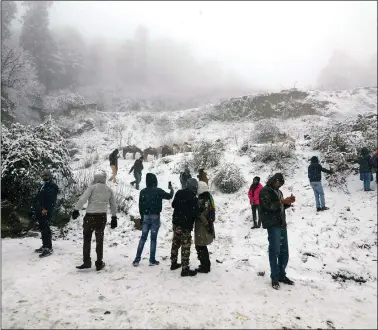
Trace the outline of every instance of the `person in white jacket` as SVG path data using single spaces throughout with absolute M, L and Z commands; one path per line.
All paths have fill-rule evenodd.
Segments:
M 95 231 L 97 260 L 95 263 L 97 271 L 103 269 L 105 265 L 103 261 L 103 245 L 104 231 L 107 220 L 107 208 L 109 203 L 110 205 L 112 217 L 111 218 L 111 229 L 117 228 L 116 205 L 114 194 L 111 188 L 106 185 L 106 173 L 101 173 L 94 176 L 93 184 L 86 189 L 75 206 L 72 216 L 73 220 L 79 217 L 79 211 L 88 200 L 88 204 L 83 221 L 83 238 L 84 242 L 83 247 L 83 264 L 75 268 L 82 269 L 91 268 L 92 264 L 90 256 L 91 246 L 91 242 L 93 231 Z

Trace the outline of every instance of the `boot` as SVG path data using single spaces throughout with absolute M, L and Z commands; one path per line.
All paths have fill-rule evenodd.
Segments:
M 323 211 L 322 210 L 322 208 L 317 208 L 317 212 Z
M 203 267 L 205 266 L 201 265 L 195 270 L 199 273 L 209 273 L 210 271 L 211 270 L 207 267 Z
M 172 263 L 170 267 L 170 270 L 175 270 L 181 268 L 181 263 L 180 263 L 174 262 L 176 263 Z
M 321 209 L 322 211 L 329 210 L 329 208 L 325 206 L 324 205 Z
M 34 250 L 34 252 L 38 253 L 42 253 L 44 248 L 43 246 L 39 248 Z
M 191 276 L 196 276 L 197 272 L 196 270 L 190 270 L 189 267 L 188 268 L 182 269 L 181 274 L 182 277 Z
M 272 287 L 277 290 L 279 290 L 280 289 L 280 285 L 278 281 L 276 280 L 272 280 Z
M 105 263 L 102 261 L 98 262 L 98 261 L 95 262 L 96 266 L 96 270 L 98 271 L 102 270 L 105 266 Z
M 77 269 L 86 269 L 91 268 L 92 264 L 92 262 L 88 262 L 90 263 L 84 263 L 81 265 L 80 266 L 76 266 Z
M 52 248 L 43 248 L 43 250 L 41 254 L 40 253 L 39 257 L 42 258 L 46 257 L 52 254 L 53 250 Z
M 253 226 L 250 228 L 253 229 L 259 228 L 258 224 L 257 224 L 256 220 L 253 220 Z

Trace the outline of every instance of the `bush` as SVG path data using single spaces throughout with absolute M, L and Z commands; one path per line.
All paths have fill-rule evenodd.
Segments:
M 193 149 L 193 156 L 192 167 L 196 170 L 203 168 L 212 168 L 218 166 L 221 158 L 224 146 L 222 141 L 218 140 L 214 143 L 202 140 L 194 145 Z
M 213 181 L 216 188 L 218 188 L 221 192 L 226 193 L 233 193 L 239 190 L 243 186 L 245 182 L 244 178 L 241 173 L 240 169 L 236 165 L 231 163 L 227 163 L 222 166 L 215 176 Z
M 254 133 L 252 135 L 252 139 L 257 143 L 263 143 L 272 142 L 276 136 L 277 136 L 281 133 L 280 132 L 279 128 L 275 125 L 273 121 L 269 119 L 264 119 L 257 122 L 256 121 Z
M 134 202 L 133 198 L 131 194 L 131 189 L 129 185 L 123 184 L 118 184 L 114 190 L 113 189 L 115 197 L 117 206 L 117 212 L 123 212 L 127 215 Z
M 263 163 L 267 163 L 275 161 L 277 162 L 281 162 L 283 160 L 290 159 L 294 157 L 294 153 L 292 149 L 289 148 L 284 146 L 271 144 L 272 145 L 266 145 L 264 146 L 260 149 L 256 150 L 255 155 L 253 159 L 253 161 L 258 161 Z
M 78 108 L 86 103 L 86 102 L 83 96 L 79 94 L 66 91 L 57 96 L 53 95 L 49 95 L 45 97 L 44 102 L 43 100 L 44 107 L 48 112 L 52 112 L 60 114 L 69 114 L 72 109 Z

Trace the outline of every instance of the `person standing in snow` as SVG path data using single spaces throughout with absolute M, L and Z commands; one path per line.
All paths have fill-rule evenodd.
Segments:
M 185 190 L 186 186 L 187 180 L 191 178 L 192 177 L 190 171 L 190 170 L 187 164 L 185 166 L 184 172 L 181 172 L 180 175 L 180 182 L 183 190 L 184 188 Z
M 114 194 L 111 188 L 106 185 L 106 173 L 95 174 L 93 184 L 86 189 L 79 199 L 72 213 L 72 218 L 77 219 L 80 215 L 79 211 L 88 200 L 88 203 L 83 221 L 83 264 L 75 268 L 82 269 L 91 268 L 92 264 L 90 255 L 91 253 L 91 243 L 93 231 L 95 232 L 96 240 L 96 246 L 97 260 L 95 263 L 97 272 L 105 267 L 105 263 L 103 261 L 103 249 L 104 231 L 107 220 L 107 208 L 109 203 L 110 205 L 112 217 L 111 218 L 111 228 L 113 229 L 117 227 L 116 204 Z
M 284 183 L 284 179 L 282 173 L 277 173 L 269 179 L 265 187 L 261 190 L 259 198 L 260 200 L 261 214 L 262 224 L 264 229 L 267 229 L 269 245 L 269 260 L 271 273 L 272 287 L 278 290 L 280 287 L 279 281 L 280 282 L 290 285 L 294 285 L 293 281 L 286 277 L 286 273 L 285 270 L 288 263 L 289 257 L 286 217 L 285 210 L 291 206 L 291 204 L 295 202 L 295 198 L 292 194 L 290 197 L 284 198 L 282 193 L 279 189 Z
M 197 177 L 198 179 L 198 181 L 202 181 L 206 183 L 208 185 L 209 178 L 208 180 L 207 173 L 203 170 L 205 169 L 199 169 L 199 173 Z
M 54 209 L 59 191 L 58 187 L 52 179 L 52 173 L 48 170 L 44 170 L 42 174 L 42 185 L 38 192 L 36 197 L 36 201 L 34 207 L 34 212 L 32 212 L 32 219 L 38 221 L 40 232 L 41 230 L 42 247 L 35 250 L 35 252 L 40 253 L 39 257 L 44 257 L 48 256 L 53 252 L 52 243 L 52 235 L 50 227 Z
M 199 217 L 195 221 L 195 225 L 194 236 L 195 246 L 200 264 L 196 272 L 202 273 L 206 273 L 210 272 L 211 268 L 211 264 L 208 250 L 207 245 L 211 244 L 215 237 L 214 227 L 215 215 L 215 208 L 214 201 L 211 194 L 210 194 L 208 185 L 204 182 L 200 181 L 198 184 L 198 193 L 199 213 Z
M 171 252 L 171 270 L 179 269 L 182 266 L 181 276 L 195 276 L 198 272 L 195 270 L 190 270 L 189 265 L 190 251 L 192 240 L 191 234 L 195 220 L 199 217 L 199 208 L 197 195 L 198 183 L 196 179 L 192 178 L 187 181 L 187 187 L 184 189 L 178 190 L 172 203 L 172 206 L 174 210 L 173 215 L 173 236 Z M 181 264 L 177 263 L 178 255 L 178 251 L 181 247 Z
M 371 160 L 372 170 L 373 173 L 376 173 L 376 181 L 378 184 L 378 178 L 377 169 L 378 165 L 377 167 L 378 160 L 377 162 L 378 154 L 378 149 L 376 149 L 376 153 L 372 156 Z
M 314 156 L 310 159 L 311 163 L 308 167 L 308 177 L 312 188 L 314 192 L 315 199 L 317 211 L 322 211 L 330 209 L 325 206 L 325 197 L 323 188 L 321 180 L 321 172 L 329 174 L 333 174 L 333 171 L 323 168 L 319 161 L 318 157 Z
M 136 184 L 136 189 L 139 190 L 139 184 L 141 180 L 143 167 L 143 156 L 142 156 L 138 159 L 137 159 L 132 167 L 129 172 L 130 175 L 132 171 L 133 172 L 135 180 L 131 182 L 131 186 L 132 185 Z
M 174 191 L 171 184 L 167 185 L 171 192 L 167 193 L 162 189 L 157 187 L 158 183 L 156 175 L 151 173 L 147 173 L 146 178 L 146 188 L 141 190 L 139 198 L 139 212 L 141 217 L 142 227 L 142 232 L 139 243 L 135 260 L 133 262 L 133 266 L 138 266 L 141 259 L 142 252 L 149 233 L 151 230 L 150 245 L 150 256 L 149 265 L 152 266 L 159 265 L 159 261 L 156 261 L 155 257 L 156 253 L 156 249 L 157 237 L 160 225 L 160 214 L 162 210 L 162 199 L 171 200 L 175 192 Z
M 261 226 L 261 219 L 259 201 L 259 196 L 260 192 L 263 187 L 261 183 L 260 182 L 260 177 L 257 176 L 253 178 L 253 182 L 248 192 L 248 196 L 250 201 L 250 204 L 252 209 L 253 223 L 254 223 L 251 229 L 260 228 Z M 258 213 L 258 224 L 257 221 L 257 214 L 255 213 Z
M 112 171 L 112 175 L 109 179 L 108 181 L 114 180 L 113 181 L 113 183 L 116 183 L 116 177 L 118 170 L 118 155 L 119 151 L 120 150 L 116 149 L 109 155 L 110 166 Z
M 373 176 L 372 171 L 373 165 L 371 161 L 371 157 L 367 148 L 365 147 L 361 149 L 360 155 L 357 161 L 359 165 L 360 179 L 362 182 L 363 180 L 363 185 L 364 191 L 372 191 L 371 187 L 370 186 L 370 182 L 373 181 Z

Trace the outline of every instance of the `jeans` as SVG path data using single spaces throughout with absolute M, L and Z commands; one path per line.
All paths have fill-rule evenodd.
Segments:
M 267 229 L 268 233 L 269 249 L 269 259 L 271 272 L 271 276 L 270 276 L 272 280 L 280 280 L 285 278 L 286 274 L 285 270 L 288 263 L 289 257 L 288 242 L 287 233 L 287 229 L 283 227 L 271 227 Z
M 323 187 L 321 182 L 310 182 L 310 184 L 314 192 L 315 199 L 316 203 L 316 208 L 321 208 L 325 206 L 325 199 Z
M 261 227 L 261 221 L 260 210 L 260 206 L 258 205 L 251 205 L 252 210 L 253 220 L 254 224 L 256 224 L 257 220 L 257 212 L 258 214 L 258 222 L 257 226 L 260 227 Z
M 363 182 L 363 185 L 364 191 L 370 191 L 371 189 L 370 184 L 371 180 L 372 182 L 373 176 L 371 172 L 362 172 L 364 173 L 360 173 L 360 178 Z
M 149 261 L 154 262 L 157 260 L 155 259 L 156 251 L 157 237 L 160 225 L 160 215 L 144 215 L 143 219 L 142 230 L 142 234 L 139 243 L 136 256 L 135 261 L 140 262 L 144 246 L 148 236 L 149 231 L 151 231 L 150 244 L 150 257 Z
M 131 182 L 133 185 L 135 182 L 136 186 L 136 189 L 139 190 L 139 184 L 141 181 L 142 174 L 140 173 L 138 173 L 134 172 L 134 175 L 135 181 Z

